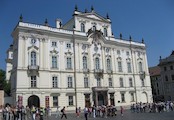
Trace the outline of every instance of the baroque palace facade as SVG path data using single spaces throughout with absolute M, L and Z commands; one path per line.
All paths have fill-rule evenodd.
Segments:
M 88 106 L 97 105 L 105 105 L 128 106 L 136 102 L 152 102 L 151 84 L 150 81 L 146 52 L 146 48 L 144 42 L 133 42 L 130 36 L 130 40 L 123 40 L 121 34 L 119 38 L 115 38 L 112 33 L 111 24 L 108 14 L 106 18 L 105 18 L 96 13 L 93 9 L 89 12 L 79 12 L 76 7 L 73 17 L 66 24 L 62 25 L 59 19 L 56 20 L 56 27 L 50 27 L 47 21 L 45 21 L 45 25 L 41 25 L 23 22 L 22 17 L 12 33 L 13 41 L 13 58 L 11 63 L 13 66 L 11 71 L 10 80 L 12 87 L 12 95 L 14 104 L 29 106 L 34 105 L 40 107 L 45 107 L 49 106 L 55 108 L 58 106 L 66 106 L 68 110 L 74 110 L 76 106 L 82 108 L 86 105 Z

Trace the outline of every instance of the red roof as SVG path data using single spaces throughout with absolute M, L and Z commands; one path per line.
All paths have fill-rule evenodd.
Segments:
M 150 76 L 155 76 L 160 75 L 160 73 L 161 71 L 159 66 L 154 66 L 156 67 L 150 67 L 149 70 Z

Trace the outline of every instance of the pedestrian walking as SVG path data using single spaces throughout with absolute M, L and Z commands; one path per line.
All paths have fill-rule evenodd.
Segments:
M 56 112 L 56 118 L 60 117 L 60 110 L 59 109 L 60 107 L 58 105 Z
M 124 107 L 120 106 L 120 111 L 122 118 L 123 116 L 123 108 Z
M 86 120 L 88 120 L 88 110 L 87 106 L 85 106 L 84 111 L 84 115 Z
M 61 111 L 62 113 L 61 120 L 63 117 L 64 115 L 67 120 L 67 116 L 65 110 L 65 105 Z

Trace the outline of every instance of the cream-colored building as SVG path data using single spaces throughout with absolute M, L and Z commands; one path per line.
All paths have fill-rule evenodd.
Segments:
M 86 105 L 88 106 L 97 105 L 105 105 L 128 106 L 133 103 L 138 102 L 152 102 L 151 84 L 150 81 L 146 52 L 146 48 L 144 42 L 138 43 L 131 40 L 123 40 L 121 34 L 119 38 L 115 38 L 113 34 L 112 35 L 111 21 L 108 16 L 105 18 L 96 13 L 93 9 L 89 12 L 79 12 L 76 7 L 73 17 L 66 24 L 62 25 L 59 19 L 56 20 L 56 27 L 52 27 L 48 25 L 47 21 L 45 21 L 45 25 L 22 22 L 22 17 L 12 33 L 13 41 L 13 68 L 11 74 L 12 92 L 14 103 L 22 105 L 48 106 L 53 107 L 62 106 L 60 107 L 66 106 L 68 110 L 74 110 L 76 106 L 82 108 Z

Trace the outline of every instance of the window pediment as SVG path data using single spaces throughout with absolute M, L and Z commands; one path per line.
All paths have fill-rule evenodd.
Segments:
M 117 60 L 121 61 L 123 59 L 121 57 L 117 57 Z
M 35 50 L 38 51 L 39 48 L 37 46 L 33 46 L 33 45 L 29 47 L 28 48 L 29 51 Z
M 54 49 L 51 51 L 49 52 L 52 54 L 58 54 L 59 52 Z

